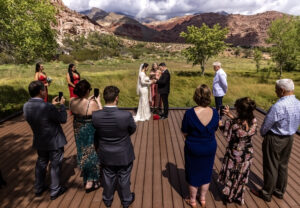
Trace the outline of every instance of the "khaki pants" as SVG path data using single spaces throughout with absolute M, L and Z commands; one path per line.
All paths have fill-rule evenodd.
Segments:
M 264 138 L 262 145 L 263 157 L 263 165 L 264 185 L 262 191 L 263 195 L 267 198 L 270 199 L 275 191 L 279 195 L 283 195 L 285 192 L 287 184 L 288 170 L 288 163 L 293 143 L 293 136 L 281 136 L 275 135 L 269 132 Z

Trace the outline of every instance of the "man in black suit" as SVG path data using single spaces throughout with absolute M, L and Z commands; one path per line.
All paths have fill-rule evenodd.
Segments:
M 103 168 L 102 180 L 103 186 L 103 200 L 107 208 L 111 206 L 116 185 L 118 190 L 119 195 L 122 204 L 124 208 L 128 207 L 134 201 L 135 195 L 130 190 L 130 177 L 134 159 L 135 159 L 134 151 L 130 136 L 136 131 L 136 125 L 130 112 L 122 111 L 117 108 L 119 91 L 117 87 L 113 86 L 109 86 L 104 89 L 103 96 L 106 104 L 103 110 L 93 112 L 92 117 L 92 122 L 96 130 L 95 133 L 95 146 L 99 155 L 100 161 Z
M 158 92 L 160 95 L 161 96 L 164 107 L 164 111 L 162 115 L 161 114 L 161 119 L 165 119 L 168 118 L 168 113 L 169 107 L 168 98 L 170 91 L 170 74 L 167 68 L 165 63 L 160 63 L 159 65 L 159 69 L 160 69 L 162 73 L 160 79 L 156 81 L 156 84 L 158 84 Z
M 59 102 L 57 97 L 53 99 L 52 104 L 44 102 L 43 100 L 46 95 L 46 91 L 44 85 L 41 81 L 32 81 L 28 88 L 31 99 L 24 104 L 23 110 L 25 119 L 29 124 L 33 132 L 33 146 L 37 151 L 38 157 L 35 170 L 35 182 L 36 196 L 41 196 L 43 192 L 47 189 L 45 183 L 46 170 L 49 162 L 51 163 L 51 176 L 50 195 L 50 199 L 53 200 L 64 193 L 67 189 L 60 185 L 60 171 L 63 158 L 64 147 L 67 143 L 66 138 L 62 129 L 61 124 L 66 123 L 67 119 L 67 113 L 64 106 L 65 100 L 63 97 Z M 60 108 L 59 110 L 54 106 L 60 104 Z

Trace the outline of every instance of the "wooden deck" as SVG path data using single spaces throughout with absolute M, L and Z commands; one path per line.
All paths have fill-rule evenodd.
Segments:
M 42 197 L 35 198 L 33 189 L 34 179 L 34 170 L 36 158 L 36 152 L 31 148 L 32 142 L 32 132 L 22 116 L 16 118 L 1 124 L 0 129 L 0 167 L 5 178 L 9 184 L 6 188 L 0 190 L 0 207 L 10 208 L 14 207 L 29 208 L 83 207 L 100 208 L 105 207 L 102 201 L 102 188 L 94 192 L 85 194 L 79 170 L 76 166 L 76 153 L 71 116 L 63 127 L 69 143 L 65 147 L 65 157 L 62 169 L 62 181 L 69 188 L 66 193 L 54 201 L 50 201 L 49 193 L 44 193 Z M 138 208 L 174 208 L 189 207 L 184 203 L 183 199 L 188 193 L 184 170 L 184 139 L 180 131 L 181 122 L 184 112 L 183 110 L 172 110 L 168 119 L 138 123 L 137 131 L 132 137 L 136 158 L 131 177 L 132 189 L 136 194 L 136 200 L 131 207 Z M 289 174 L 287 190 L 283 200 L 273 197 L 271 202 L 267 203 L 250 193 L 248 187 L 245 196 L 245 203 L 242 207 L 256 208 L 271 207 L 277 208 L 300 207 L 300 136 L 296 135 L 289 165 Z M 221 163 L 225 150 L 226 142 L 218 130 L 217 134 L 218 146 L 210 191 L 207 195 L 207 208 L 220 208 L 225 207 L 222 202 L 221 186 L 216 181 L 217 175 L 221 167 Z M 262 138 L 257 135 L 253 140 L 255 151 L 255 158 L 251 170 L 249 187 L 262 186 L 262 155 L 261 148 Z M 121 207 L 119 198 L 116 194 L 112 207 L 117 208 Z M 260 126 L 264 116 L 256 111 Z M 233 203 L 226 207 L 241 207 Z

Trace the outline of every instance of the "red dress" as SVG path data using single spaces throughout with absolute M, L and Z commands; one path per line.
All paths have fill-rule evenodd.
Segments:
M 73 91 L 74 91 L 74 87 L 73 87 L 70 85 L 68 85 L 70 94 L 70 98 L 74 98 L 75 96 L 75 98 L 79 96 L 75 95 Z M 73 84 L 76 85 L 80 80 L 80 78 L 77 74 L 75 77 L 73 73 L 73 80 L 74 80 Z
M 43 75 L 45 76 L 41 75 L 38 77 L 38 80 L 44 83 L 44 85 L 47 84 L 47 76 Z M 45 86 L 46 94 L 45 98 L 44 99 L 45 102 L 48 102 L 48 91 L 47 86 Z

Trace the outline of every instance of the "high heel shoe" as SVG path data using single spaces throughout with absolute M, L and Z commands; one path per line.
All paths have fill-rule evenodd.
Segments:
M 197 208 L 197 204 L 196 201 L 192 203 L 189 198 L 186 198 L 184 199 L 187 204 L 193 208 Z
M 204 200 L 200 200 L 200 202 L 201 208 L 206 208 L 206 201 Z
M 100 184 L 98 182 L 94 182 L 93 180 L 93 184 L 91 188 L 85 189 L 86 193 L 89 193 L 96 190 L 100 188 Z

